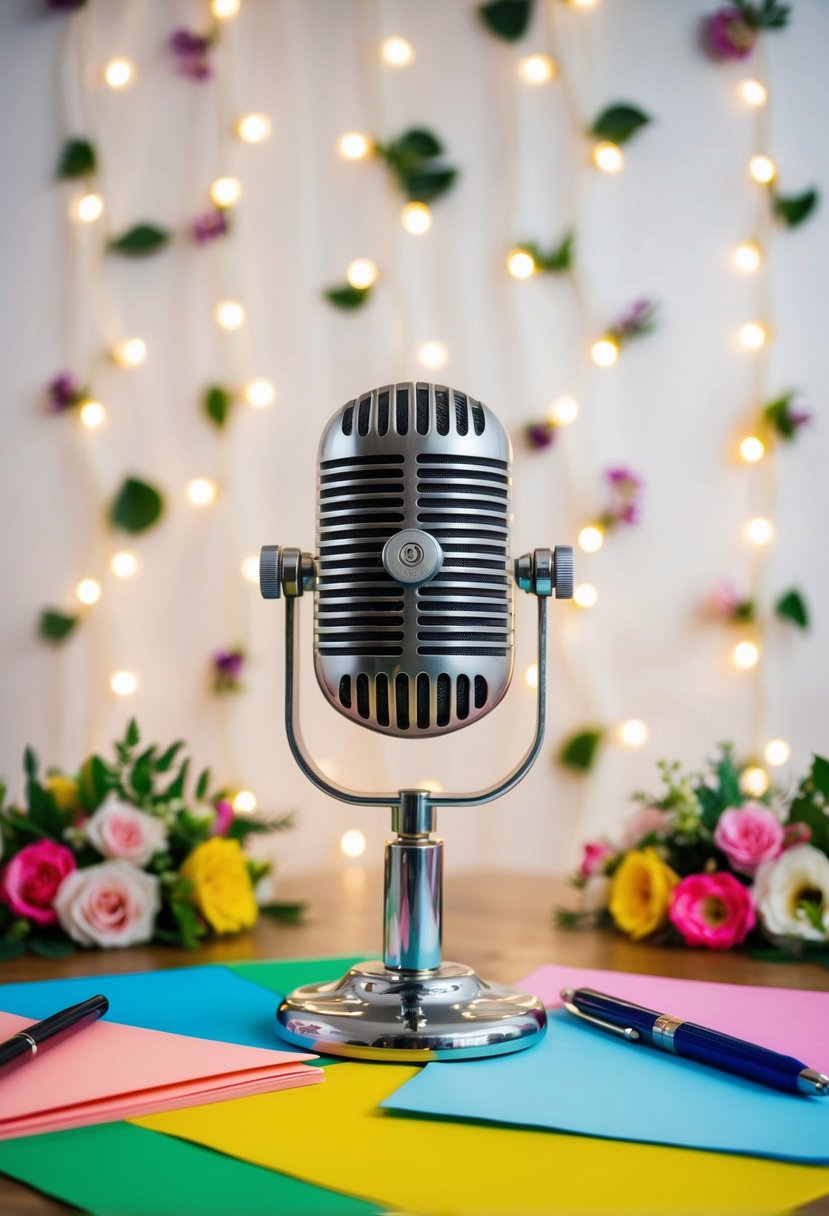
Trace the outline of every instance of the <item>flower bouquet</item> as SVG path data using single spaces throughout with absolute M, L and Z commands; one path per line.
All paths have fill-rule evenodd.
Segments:
M 154 745 L 139 752 L 140 733 L 133 719 L 109 762 L 96 754 L 87 759 L 76 776 L 52 770 L 41 780 L 36 757 L 30 748 L 25 752 L 25 805 L 6 804 L 6 789 L 0 787 L 0 836 L 3 842 L 0 875 L 0 959 L 16 958 L 27 950 L 52 959 L 72 954 L 76 943 L 86 947 L 123 947 L 156 940 L 193 950 L 208 935 L 233 933 L 253 926 L 260 910 L 289 920 L 299 917 L 301 904 L 256 905 L 255 886 L 271 872 L 271 862 L 255 860 L 244 852 L 243 843 L 254 834 L 280 831 L 292 825 L 290 814 L 271 820 L 236 816 L 225 790 L 210 791 L 210 771 L 205 769 L 197 779 L 192 797 L 186 795 L 190 760 L 182 755 L 183 741 L 162 750 Z
M 744 945 L 758 958 L 810 957 L 829 965 L 829 760 L 816 756 L 809 774 L 788 794 L 771 787 L 760 796 L 751 796 L 753 770 L 736 764 L 731 747 L 725 746 L 702 774 L 683 775 L 678 764 L 659 764 L 665 789 L 660 797 L 638 792 L 633 798 L 640 805 L 628 820 L 618 841 L 599 839 L 585 844 L 580 868 L 570 881 L 581 893 L 581 907 L 555 910 L 560 925 L 612 924 L 632 938 L 725 950 Z

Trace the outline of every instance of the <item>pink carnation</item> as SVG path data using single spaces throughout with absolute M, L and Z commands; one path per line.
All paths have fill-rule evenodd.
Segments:
M 741 943 L 757 922 L 750 891 L 728 871 L 710 874 L 697 874 L 684 878 L 675 888 L 671 895 L 670 919 L 689 946 L 701 946 L 716 950 L 727 950 Z
M 46 925 L 55 923 L 58 919 L 52 904 L 65 877 L 77 868 L 75 859 L 69 848 L 50 840 L 44 839 L 23 847 L 11 860 L 5 868 L 0 886 L 0 895 L 15 915 Z
M 761 863 L 776 859 L 782 851 L 784 838 L 783 828 L 769 808 L 758 802 L 748 802 L 741 807 L 727 809 L 721 814 L 714 832 L 714 844 L 724 853 L 734 870 L 752 876 Z
M 215 803 L 214 807 L 216 816 L 210 831 L 210 835 L 215 836 L 225 836 L 229 830 L 234 820 L 234 810 L 232 804 L 225 800 L 220 800 Z
M 583 855 L 580 868 L 581 875 L 586 878 L 604 872 L 605 863 L 609 857 L 613 855 L 614 850 L 604 841 L 587 842 L 583 847 Z
M 625 826 L 622 843 L 625 849 L 635 848 L 643 838 L 654 833 L 660 836 L 666 834 L 670 823 L 670 817 L 667 812 L 657 807 L 642 807 L 631 816 Z

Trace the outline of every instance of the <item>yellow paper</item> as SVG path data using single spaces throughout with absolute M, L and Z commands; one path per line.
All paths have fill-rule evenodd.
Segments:
M 376 1109 L 379 1103 L 412 1077 L 417 1069 L 396 1065 L 344 1063 L 327 1070 L 325 1086 L 252 1097 L 134 1120 L 138 1125 L 198 1143 L 215 1150 L 386 1206 L 430 1216 L 514 1216 L 518 1213 L 604 1213 L 669 1214 L 711 1213 L 759 1216 L 788 1210 L 829 1192 L 829 1169 L 736 1156 L 511 1128 L 409 1118 Z

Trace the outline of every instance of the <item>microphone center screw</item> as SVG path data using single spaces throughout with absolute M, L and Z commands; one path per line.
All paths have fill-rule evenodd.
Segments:
M 411 567 L 418 565 L 423 559 L 424 555 L 423 550 L 418 544 L 412 543 L 408 543 L 401 548 L 400 557 L 404 564 Z

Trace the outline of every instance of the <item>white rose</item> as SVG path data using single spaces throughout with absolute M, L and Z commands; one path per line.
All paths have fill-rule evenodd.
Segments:
M 811 845 L 803 844 L 787 850 L 775 861 L 764 863 L 757 871 L 752 894 L 763 926 L 772 936 L 795 937 L 813 941 L 824 941 L 829 933 L 829 857 Z M 823 927 L 820 931 L 803 909 L 802 903 L 807 900 L 817 907 Z
M 583 906 L 585 911 L 592 914 L 597 914 L 605 910 L 609 903 L 611 880 L 608 876 L 601 874 L 596 874 L 587 879 L 582 891 Z
M 110 795 L 86 823 L 86 834 L 92 845 L 105 857 L 129 861 L 142 868 L 154 855 L 163 851 L 168 843 L 164 821 Z
M 156 915 L 160 908 L 160 882 L 155 876 L 137 869 L 127 861 L 116 860 L 73 871 L 61 883 L 53 904 L 62 928 L 74 940 L 85 946 L 122 947 L 149 941 L 153 935 Z

